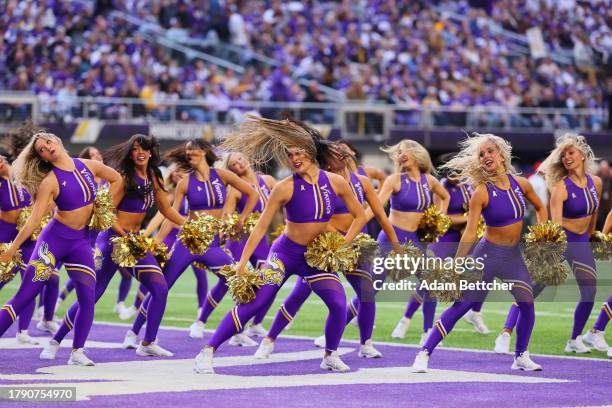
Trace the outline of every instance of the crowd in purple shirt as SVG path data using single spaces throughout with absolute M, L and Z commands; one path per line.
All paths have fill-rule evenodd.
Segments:
M 450 112 L 429 117 L 439 124 L 465 125 L 465 115 L 453 113 L 469 107 L 505 107 L 471 118 L 486 125 L 535 127 L 576 126 L 578 118 L 568 115 L 508 115 L 512 107 L 598 108 L 606 105 L 605 71 L 612 40 L 608 24 L 611 12 L 605 1 L 543 0 L 507 0 L 485 1 L 485 8 L 470 7 L 466 1 L 451 2 L 453 10 L 467 17 L 462 23 L 435 12 L 433 5 L 449 6 L 441 1 L 408 1 L 374 0 L 333 2 L 308 0 L 299 2 L 246 0 L 230 1 L 111 0 L 92 2 L 96 7 L 77 1 L 57 0 L 7 1 L 0 4 L 0 90 L 33 91 L 39 98 L 44 115 L 64 119 L 82 115 L 85 106 L 76 102 L 75 96 L 133 97 L 141 102 L 130 107 L 104 103 L 88 104 L 85 108 L 104 118 L 121 118 L 129 115 L 147 118 L 207 121 L 231 116 L 230 102 L 256 100 L 322 102 L 329 100 L 320 89 L 321 85 L 342 91 L 348 100 L 385 102 L 400 107 L 394 121 L 402 125 L 423 125 L 424 116 L 416 110 L 420 107 L 433 107 Z M 245 61 L 246 70 L 242 75 L 199 60 L 184 61 L 171 58 L 168 52 L 144 39 L 133 26 L 116 24 L 105 14 L 114 8 L 160 25 L 177 37 L 203 38 L 213 30 L 219 38 L 280 61 L 281 65 L 271 68 Z M 508 38 L 489 29 L 488 21 L 520 33 L 535 25 L 540 25 L 547 45 L 553 50 L 572 50 L 576 64 L 561 65 L 548 58 L 536 59 L 510 52 Z M 305 112 L 306 120 L 332 121 L 330 112 L 312 108 Z M 165 103 L 194 98 L 202 105 L 172 108 Z M 308 87 L 297 85 L 301 78 L 310 80 Z M 586 126 L 596 128 L 603 124 L 590 121 Z

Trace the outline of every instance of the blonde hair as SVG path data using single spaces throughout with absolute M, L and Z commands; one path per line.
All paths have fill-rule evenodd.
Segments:
M 394 162 L 396 171 L 401 172 L 401 167 L 399 160 L 400 151 L 405 151 L 413 157 L 417 163 L 419 170 L 424 173 L 436 173 L 428 151 L 419 143 L 413 140 L 404 139 L 395 145 L 381 148 L 381 150 L 389 155 Z
M 239 155 L 245 158 L 249 164 L 250 166 L 250 162 L 245 154 L 241 152 L 237 151 L 231 151 L 226 154 L 223 159 L 221 168 L 231 171 L 230 166 L 230 158 L 234 155 Z
M 273 159 L 291 170 L 293 166 L 287 155 L 287 148 L 296 147 L 301 149 L 315 161 L 317 157 L 317 147 L 310 129 L 299 124 L 294 121 L 286 119 L 281 121 L 262 118 L 251 115 L 247 115 L 246 119 L 237 131 L 230 133 L 223 142 L 220 147 L 231 152 L 239 152 L 245 155 L 254 166 L 263 165 Z
M 38 189 L 43 180 L 53 168 L 52 164 L 41 159 L 34 146 L 38 140 L 51 140 L 56 141 L 63 149 L 63 144 L 60 138 L 51 133 L 44 132 L 40 132 L 33 135 L 31 139 L 18 156 L 13 165 L 14 177 L 17 183 L 28 191 L 34 200 Z
M 568 175 L 568 171 L 565 168 L 561 159 L 563 152 L 570 147 L 574 147 L 582 153 L 585 159 L 583 164 L 585 173 L 594 175 L 597 171 L 597 166 L 595 162 L 596 158 L 590 146 L 588 145 L 584 136 L 572 133 L 567 133 L 557 140 L 555 148 L 541 164 L 537 171 L 544 174 L 548 189 L 550 190 L 562 179 Z
M 483 134 L 473 133 L 459 143 L 461 150 L 454 157 L 441 166 L 441 169 L 449 170 L 447 178 L 456 182 L 466 182 L 475 188 L 479 185 L 489 182 L 493 182 L 494 175 L 487 173 L 481 165 L 479 157 L 480 148 L 484 143 L 489 142 L 493 143 L 497 148 L 503 160 L 504 171 L 517 176 L 518 173 L 511 164 L 512 152 L 512 147 L 509 142 L 498 136 L 491 134 Z

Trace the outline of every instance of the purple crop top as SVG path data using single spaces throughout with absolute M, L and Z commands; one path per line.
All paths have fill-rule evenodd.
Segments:
M 599 204 L 597 192 L 591 176 L 587 175 L 587 186 L 583 188 L 578 187 L 569 177 L 565 177 L 564 180 L 567 191 L 567 198 L 563 205 L 563 218 L 573 219 L 582 218 L 593 214 L 596 210 Z
M 75 166 L 75 170 L 71 171 L 67 171 L 54 167 L 53 171 L 57 179 L 59 187 L 59 193 L 54 201 L 60 211 L 69 211 L 84 207 L 92 203 L 95 197 L 96 191 L 96 183 L 93 175 L 84 163 L 77 159 L 73 159 Z
M 145 180 L 136 174 L 134 175 L 137 188 L 136 192 L 131 192 L 123 197 L 117 209 L 120 211 L 131 213 L 144 213 L 153 206 L 155 197 L 154 184 L 149 180 Z
M 258 201 L 254 208 L 253 207 L 253 212 L 263 212 L 266 204 L 267 204 L 270 191 L 262 176 L 257 175 L 258 185 L 251 186 L 257 191 L 258 195 Z M 238 212 L 242 212 L 246 204 L 248 196 L 244 194 L 242 194 L 237 204 L 236 209 Z
M 486 226 L 501 227 L 513 224 L 522 221 L 526 211 L 525 199 L 521 188 L 518 183 L 512 175 L 507 174 L 510 184 L 509 190 L 500 189 L 490 182 L 486 184 L 489 200 L 488 205 L 482 212 Z
M 360 204 L 363 204 L 365 200 L 365 193 L 362 185 L 356 173 L 350 172 L 350 181 L 349 185 L 353 193 L 356 197 Z M 350 213 L 344 201 L 341 197 L 337 197 L 336 202 L 335 210 L 334 214 L 346 214 Z
M 223 208 L 226 198 L 226 189 L 225 185 L 214 168 L 210 168 L 209 180 L 203 181 L 198 180 L 194 172 L 190 173 L 188 181 L 188 186 L 186 194 L 190 211 L 196 211 L 218 209 Z
M 0 211 L 5 212 L 11 211 L 23 208 L 30 205 L 31 198 L 27 191 L 14 185 L 9 179 L 0 178 Z
M 470 186 L 464 183 L 453 185 L 446 178 L 441 180 L 442 186 L 449 192 L 450 198 L 447 214 L 451 215 L 456 214 L 464 214 L 467 210 L 469 205 L 469 201 L 472 194 L 472 190 Z
M 334 212 L 337 198 L 325 171 L 319 170 L 319 176 L 316 184 L 311 184 L 307 182 L 300 176 L 296 174 L 293 175 L 293 191 L 291 199 L 286 203 L 285 207 L 286 217 L 288 221 L 296 223 L 328 222 Z
M 425 173 L 421 173 L 420 177 L 420 181 L 416 182 L 411 180 L 406 173 L 400 175 L 401 184 L 399 191 L 391 194 L 390 205 L 391 209 L 404 212 L 422 212 L 431 205 L 431 194 Z

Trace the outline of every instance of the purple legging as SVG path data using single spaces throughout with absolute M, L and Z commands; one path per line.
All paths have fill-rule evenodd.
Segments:
M 367 266 L 345 274 L 347 279 L 357 294 L 347 305 L 346 321 L 347 325 L 356 315 L 360 334 L 360 338 L 361 344 L 365 344 L 367 340 L 371 339 L 375 317 L 375 291 L 373 287 L 373 280 Z M 275 339 L 295 317 L 296 314 L 313 291 L 304 279 L 298 279 L 292 291 L 280 307 L 276 315 L 272 325 L 268 333 L 268 337 Z
M 149 315 L 149 321 L 144 339 L 147 343 L 155 340 L 167 301 L 168 286 L 154 256 L 149 251 L 144 258 L 139 259 L 137 265 L 126 269 L 144 285 L 148 288 L 152 300 L 148 311 Z M 96 246 L 99 251 L 98 256 L 99 268 L 97 272 L 97 278 L 95 290 L 95 301 L 97 302 L 104 293 L 115 273 L 120 267 L 111 259 L 112 247 L 110 240 L 116 234 L 110 229 L 99 234 L 97 239 Z M 80 305 L 76 302 L 69 309 L 60 328 L 54 338 L 59 344 L 72 328 L 75 317 L 79 313 Z
M 273 244 L 265 266 L 279 272 L 284 278 L 280 285 L 268 284 L 264 285 L 257 290 L 255 299 L 248 303 L 235 306 L 224 318 L 208 343 L 210 347 L 216 349 L 236 333 L 242 332 L 245 324 L 263 307 L 268 306 L 284 283 L 291 275 L 295 274 L 305 279 L 309 286 L 323 301 L 329 310 L 329 314 L 325 325 L 326 351 L 331 352 L 337 350 L 346 322 L 346 300 L 343 287 L 336 273 L 327 273 L 308 266 L 304 258 L 306 247 L 291 240 L 283 234 Z
M 526 350 L 529 342 L 535 321 L 535 313 L 531 280 L 518 246 L 505 246 L 493 244 L 483 238 L 477 245 L 473 252 L 472 257 L 477 258 L 482 258 L 484 268 L 482 280 L 487 283 L 493 281 L 496 276 L 504 282 L 513 284 L 511 292 L 515 299 L 521 312 L 517 325 L 517 338 L 515 351 L 517 356 Z M 482 302 L 487 292 L 483 291 L 465 291 L 462 296 L 462 300 L 455 303 L 443 312 L 425 343 L 423 349 L 431 353 L 442 339 L 448 335 L 456 323 L 472 306 L 474 302 Z
M 201 255 L 193 255 L 178 239 L 174 244 L 171 251 L 172 255 L 163 269 L 163 273 L 169 288 L 171 288 L 190 263 L 199 262 L 205 264 L 213 271 L 218 271 L 221 267 L 232 263 L 233 259 L 219 247 L 218 236 L 213 242 L 205 253 Z M 149 304 L 152 296 L 148 294 L 142 304 L 132 326 L 132 331 L 138 334 L 143 325 L 147 320 Z M 227 290 L 225 282 L 225 278 L 220 276 L 219 282 L 216 287 L 221 285 L 226 288 L 222 292 L 223 296 Z M 217 303 L 221 300 L 222 296 L 212 299 Z
M 433 325 L 437 303 L 435 299 L 430 297 L 426 289 L 418 289 L 417 294 L 421 300 L 419 303 L 413 302 L 411 304 L 412 298 L 410 298 L 407 304 L 405 315 L 409 318 L 408 313 L 410 316 L 417 310 L 419 305 L 423 303 L 423 326 L 424 332 L 428 331 Z M 400 244 L 404 244 L 410 241 L 424 252 L 426 248 L 426 244 L 420 242 L 416 231 L 407 231 L 395 226 L 393 226 Z M 392 249 L 391 243 L 383 230 L 379 234 L 377 240 L 381 249 L 381 255 L 384 256 Z
M 597 320 L 594 326 L 595 330 L 604 331 L 609 320 L 612 319 L 612 295 L 609 295 L 607 301 L 603 305 Z
M 204 302 L 206 298 L 208 287 L 208 283 L 206 274 L 206 270 L 198 267 L 192 264 L 193 271 L 196 278 L 196 290 L 198 305 L 198 307 L 202 307 Z M 134 306 L 137 310 L 141 305 L 145 297 L 148 292 L 148 290 L 141 284 L 138 289 L 137 295 L 134 302 Z
M 439 239 L 440 240 L 429 247 L 437 257 L 441 258 L 454 257 L 458 247 L 458 243 L 461 237 L 458 231 L 454 230 L 449 230 L 446 234 Z M 406 308 L 404 315 L 407 318 L 412 319 L 414 314 L 423 303 L 424 299 L 429 299 L 426 290 L 419 289 L 411 296 Z M 426 301 L 423 307 L 423 312 L 424 316 L 428 316 L 428 319 L 424 319 L 423 324 L 423 331 L 426 332 L 432 328 L 436 307 L 436 302 Z M 482 302 L 474 302 L 472 310 L 479 313 L 482 307 Z M 431 310 L 424 310 L 429 307 Z
M 571 339 L 575 339 L 582 334 L 594 305 L 597 287 L 597 275 L 595 262 L 589 240 L 589 233 L 580 234 L 576 234 L 566 229 L 568 244 L 565 254 L 565 258 L 571 267 L 579 287 L 581 298 L 577 304 L 574 313 L 574 322 L 571 335 Z M 503 329 L 511 332 L 515 325 L 520 311 L 514 303 L 510 309 Z M 535 298 L 546 288 L 542 285 L 534 285 L 533 292 Z
M 140 284 L 139 285 L 134 302 L 134 307 L 135 309 L 139 309 L 148 292 L 147 288 L 144 285 Z
M 8 328 L 29 303 L 33 302 L 46 283 L 43 272 L 49 268 L 55 268 L 59 262 L 63 262 L 67 273 L 74 282 L 80 308 L 74 319 L 75 333 L 73 341 L 73 348 L 77 349 L 83 347 L 93 322 L 94 310 L 95 282 L 96 278 L 94 266 L 94 262 L 87 229 L 75 230 L 61 223 L 53 218 L 40 234 L 20 287 L 14 297 L 8 301 L 0 311 L 0 334 L 4 334 Z
M 124 268 L 119 269 L 121 277 L 118 290 L 117 303 L 124 302 L 128 295 L 131 288 L 132 278 L 132 274 Z

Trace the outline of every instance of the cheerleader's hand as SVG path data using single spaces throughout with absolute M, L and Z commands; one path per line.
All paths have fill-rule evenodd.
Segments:
M 400 242 L 393 242 L 392 245 L 393 251 L 395 251 L 397 253 L 401 253 L 401 247 L 399 243 Z
M 16 251 L 10 247 L 4 253 L 0 254 L 0 263 L 8 263 L 12 261 L 15 255 Z
M 247 274 L 247 270 L 246 265 L 241 262 L 239 262 L 236 266 L 236 276 L 243 276 Z

